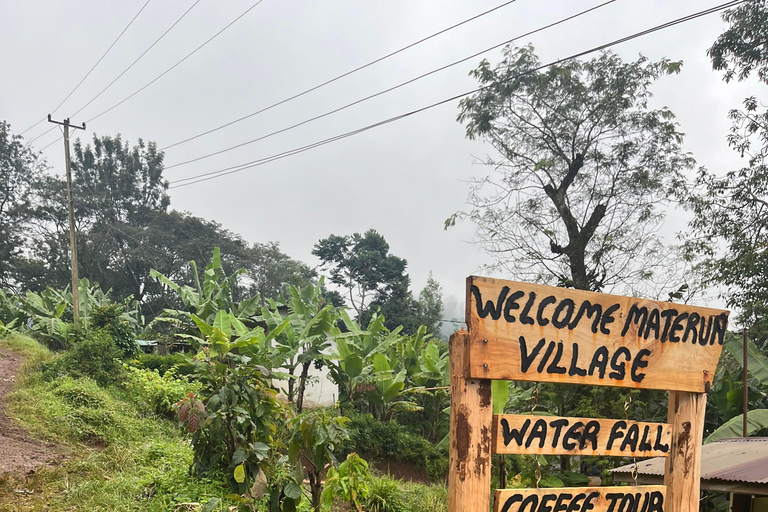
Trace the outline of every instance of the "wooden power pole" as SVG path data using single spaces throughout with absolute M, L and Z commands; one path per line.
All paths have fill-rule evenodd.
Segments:
M 71 167 L 69 137 L 69 128 L 86 130 L 86 124 L 82 122 L 82 126 L 71 125 L 68 117 L 61 122 L 52 120 L 50 113 L 47 118 L 49 122 L 63 126 L 67 190 L 67 197 L 69 217 L 71 260 L 72 294 L 73 302 L 73 316 L 74 324 L 77 326 L 79 322 L 79 289 L 78 266 L 76 238 L 76 233 L 72 189 Z

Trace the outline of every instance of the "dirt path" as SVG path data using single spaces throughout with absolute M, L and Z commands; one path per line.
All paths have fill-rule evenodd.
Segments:
M 15 376 L 23 361 L 22 357 L 10 351 L 0 348 L 0 474 L 7 472 L 19 470 L 27 471 L 38 467 L 55 458 L 59 453 L 55 445 L 32 439 L 5 414 L 5 396 L 12 390 L 15 383 Z

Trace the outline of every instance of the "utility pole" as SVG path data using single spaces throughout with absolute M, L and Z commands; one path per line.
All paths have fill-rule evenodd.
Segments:
M 86 124 L 82 122 L 82 127 L 71 125 L 68 117 L 61 122 L 52 120 L 51 114 L 47 114 L 49 122 L 63 126 L 65 159 L 67 187 L 67 196 L 69 216 L 69 224 L 71 256 L 72 293 L 73 303 L 73 316 L 75 327 L 79 322 L 79 289 L 78 266 L 74 209 L 73 203 L 69 137 L 69 128 L 86 130 Z
M 743 437 L 748 437 L 748 331 L 745 327 L 743 331 L 743 426 Z

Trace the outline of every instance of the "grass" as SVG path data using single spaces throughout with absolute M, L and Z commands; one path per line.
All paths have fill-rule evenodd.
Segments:
M 7 475 L 0 478 L 0 511 L 86 510 L 91 511 L 154 511 L 185 510 L 184 503 L 207 503 L 211 497 L 224 497 L 228 491 L 223 481 L 194 478 L 188 474 L 193 455 L 188 439 L 183 437 L 174 422 L 141 413 L 136 404 L 130 401 L 123 390 L 116 386 L 101 389 L 93 380 L 62 377 L 48 383 L 35 368 L 38 363 L 50 360 L 54 355 L 35 341 L 23 336 L 15 335 L 0 339 L 0 347 L 9 348 L 28 358 L 19 374 L 17 389 L 7 397 L 8 415 L 15 419 L 35 437 L 55 442 L 69 454 L 65 462 L 42 468 L 30 475 Z

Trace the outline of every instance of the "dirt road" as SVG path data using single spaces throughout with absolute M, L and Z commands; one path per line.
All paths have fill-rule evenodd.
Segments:
M 0 348 L 0 474 L 7 472 L 20 470 L 25 471 L 38 467 L 55 458 L 58 454 L 54 445 L 40 441 L 31 438 L 6 415 L 5 404 L 5 397 L 13 389 L 16 374 L 23 361 L 22 357 L 10 351 Z

